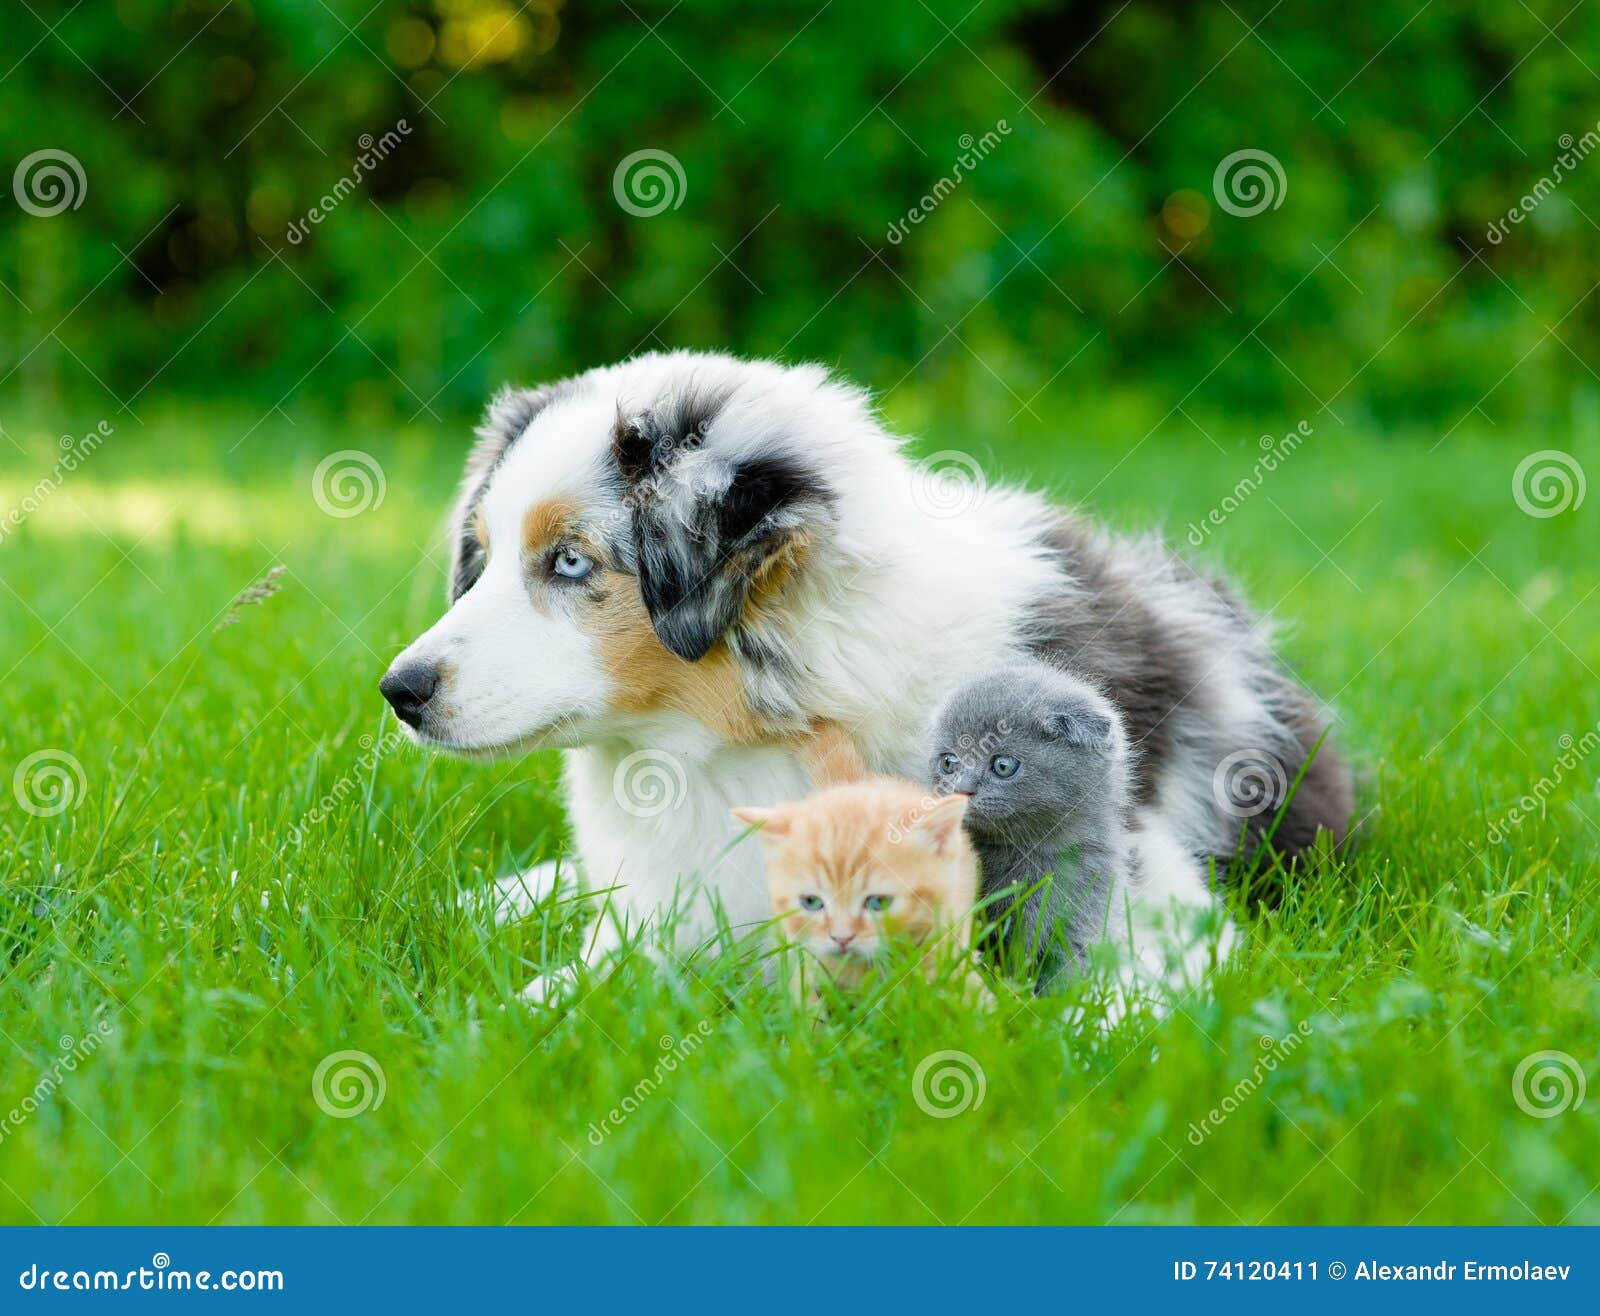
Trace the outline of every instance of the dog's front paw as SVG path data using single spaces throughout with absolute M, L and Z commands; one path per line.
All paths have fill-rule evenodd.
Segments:
M 564 1008 L 576 998 L 579 986 L 579 976 L 576 968 L 568 967 L 549 974 L 541 975 L 530 982 L 519 994 L 519 999 L 532 1007 L 557 1009 Z
M 523 919 L 561 886 L 567 875 L 555 861 L 546 861 L 526 871 L 498 879 L 490 887 L 465 889 L 459 893 L 458 902 L 462 908 L 473 912 L 486 911 L 498 927 Z

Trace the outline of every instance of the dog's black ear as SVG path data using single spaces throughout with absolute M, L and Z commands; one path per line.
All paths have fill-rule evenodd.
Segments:
M 473 524 L 473 516 L 488 479 L 512 445 L 519 440 L 537 415 L 569 385 L 564 382 L 532 388 L 504 387 L 494 396 L 475 432 L 477 439 L 467 458 L 461 489 L 450 523 L 451 563 L 447 586 L 447 601 L 452 604 L 474 584 L 484 569 L 486 556 Z
M 641 594 L 657 636 L 668 650 L 689 661 L 700 659 L 745 613 L 758 591 L 779 585 L 783 572 L 804 554 L 812 536 L 831 515 L 832 498 L 818 477 L 793 455 L 772 450 L 726 455 L 704 447 L 704 426 L 665 424 L 659 416 L 619 420 L 614 437 L 614 458 L 625 480 Z

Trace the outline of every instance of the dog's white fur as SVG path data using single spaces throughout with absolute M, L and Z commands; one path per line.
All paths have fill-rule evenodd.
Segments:
M 845 725 L 870 769 L 920 780 L 925 773 L 929 714 L 955 685 L 1024 655 L 1036 602 L 1061 588 L 1060 565 L 1040 545 L 1056 511 L 1037 495 L 1015 489 L 941 486 L 905 457 L 857 390 L 832 382 L 822 370 L 680 353 L 646 356 L 590 373 L 542 408 L 489 471 L 469 471 L 469 488 L 491 545 L 484 574 L 396 662 L 444 662 L 453 670 L 436 725 L 413 738 L 444 751 L 485 756 L 556 747 L 565 752 L 565 781 L 579 876 L 590 887 L 611 888 L 611 916 L 598 927 L 586 958 L 596 962 L 611 951 L 621 930 L 646 929 L 671 907 L 678 946 L 693 946 L 714 933 L 716 904 L 735 928 L 770 918 L 760 846 L 745 840 L 729 809 L 800 797 L 813 786 L 795 750 L 781 745 L 730 745 L 700 721 L 678 712 L 617 713 L 613 684 L 591 638 L 562 611 L 534 608 L 518 546 L 527 509 L 549 499 L 569 499 L 597 518 L 626 522 L 630 509 L 609 475 L 616 418 L 688 385 L 738 384 L 703 450 L 683 453 L 687 474 L 713 482 L 738 454 L 798 445 L 834 492 L 834 530 L 816 539 L 808 563 L 783 598 L 781 621 L 805 716 Z M 1169 908 L 1204 910 L 1212 903 L 1198 854 L 1225 844 L 1210 799 L 1212 762 L 1187 762 L 1181 743 L 1134 825 L 1145 907 L 1132 913 L 1136 953 L 1154 965 L 1169 958 L 1151 944 Z M 1204 694 L 1247 727 L 1263 722 L 1260 696 L 1229 663 L 1219 663 Z M 503 894 L 519 911 L 549 893 L 555 869 L 547 864 L 507 885 Z M 672 798 L 670 807 L 638 807 L 629 774 L 654 771 Z M 1174 627 L 1197 625 L 1193 598 L 1174 591 L 1164 605 Z M 537 999 L 556 985 L 545 981 L 531 989 Z

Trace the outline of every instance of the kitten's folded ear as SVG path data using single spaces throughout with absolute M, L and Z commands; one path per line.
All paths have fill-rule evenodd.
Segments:
M 792 816 L 785 805 L 769 807 L 740 806 L 732 809 L 731 814 L 737 820 L 753 828 L 759 828 L 763 837 L 775 837 L 787 835 L 792 826 Z
M 1070 747 L 1103 751 L 1109 750 L 1113 744 L 1113 725 L 1110 719 L 1101 714 L 1085 708 L 1068 708 L 1052 711 L 1047 720 L 1050 731 Z
M 971 797 L 963 794 L 952 794 L 941 798 L 906 829 L 906 835 L 923 843 L 937 855 L 944 857 L 951 853 L 959 837 L 959 831 Z

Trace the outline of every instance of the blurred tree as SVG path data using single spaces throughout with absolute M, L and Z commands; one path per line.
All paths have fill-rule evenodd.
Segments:
M 472 410 L 501 378 L 539 379 L 654 346 L 706 346 L 835 362 L 882 387 L 914 374 L 954 392 L 999 387 L 1017 402 L 1140 381 L 1177 407 L 1194 398 L 1259 413 L 1373 412 L 1385 419 L 1528 415 L 1564 405 L 1598 347 L 1591 290 L 1600 192 L 1594 64 L 1600 64 L 1600 10 L 1556 4 L 1359 0 L 1309 13 L 1259 1 L 835 0 L 139 0 L 48 10 L 29 0 L 3 0 L 12 39 L 0 77 L 0 169 L 13 194 L 0 208 L 0 341 L 6 385 L 40 397 L 104 390 L 122 407 L 151 392 L 236 393 L 267 407 L 304 399 L 406 417 Z M 46 184 L 51 152 L 73 202 L 60 208 L 27 189 Z

